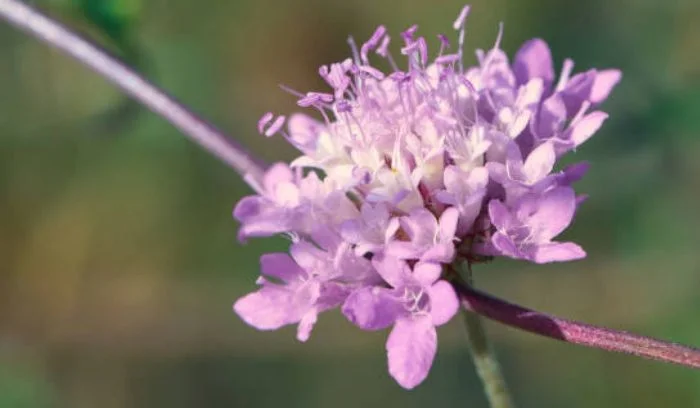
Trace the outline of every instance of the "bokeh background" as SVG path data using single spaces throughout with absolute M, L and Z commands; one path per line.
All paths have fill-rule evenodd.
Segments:
M 231 302 L 254 288 L 260 253 L 285 248 L 281 240 L 257 240 L 243 246 L 236 241 L 237 226 L 230 214 L 234 203 L 249 191 L 236 174 L 189 142 L 165 122 L 123 98 L 113 87 L 75 62 L 0 22 L 0 407 L 230 407 L 487 406 L 467 353 L 460 318 L 441 328 L 439 354 L 428 380 L 412 393 L 401 390 L 385 372 L 384 333 L 360 332 L 335 313 L 324 314 L 308 344 L 297 343 L 291 328 L 267 334 L 250 329 L 231 312 Z M 566 237 L 580 242 L 590 253 L 586 261 L 537 267 L 503 260 L 476 270 L 478 285 L 494 294 L 545 312 L 700 346 L 700 215 L 700 3 L 696 0 L 592 0 L 581 2 L 555 0 L 475 0 L 468 22 L 467 51 L 492 46 L 501 19 L 505 24 L 503 47 L 511 56 L 524 40 L 539 35 L 550 43 L 558 68 L 565 56 L 575 59 L 578 71 L 593 67 L 620 67 L 625 77 L 603 108 L 612 115 L 600 132 L 573 157 L 594 164 L 578 190 L 591 194 Z M 296 154 L 278 139 L 266 139 L 255 134 L 256 119 L 266 111 L 295 111 L 294 98 L 277 88 L 280 82 L 300 90 L 323 89 L 316 67 L 348 56 L 346 38 L 350 33 L 362 43 L 379 23 L 396 33 L 416 22 L 426 36 L 447 32 L 462 3 L 458 0 L 341 1 L 337 0 L 49 0 L 33 2 L 125 59 L 267 160 L 288 160 Z M 691 370 L 559 343 L 493 324 L 488 324 L 519 407 L 700 407 L 700 373 Z

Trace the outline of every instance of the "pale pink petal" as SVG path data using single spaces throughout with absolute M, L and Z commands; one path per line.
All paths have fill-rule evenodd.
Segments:
M 608 117 L 607 113 L 600 111 L 595 111 L 585 116 L 572 127 L 570 139 L 574 142 L 575 146 L 581 145 L 583 143 L 595 133 L 601 127 L 603 123 Z
M 260 260 L 261 270 L 261 274 L 266 276 L 278 278 L 285 282 L 289 282 L 294 279 L 299 277 L 302 271 L 299 267 L 289 255 L 285 253 L 269 253 L 261 256 Z
M 557 93 L 548 98 L 543 102 L 538 115 L 531 123 L 531 128 L 535 136 L 540 139 L 550 138 L 560 131 L 563 124 L 567 117 L 567 109 L 562 99 L 561 95 Z
M 386 344 L 388 359 L 389 373 L 401 386 L 407 389 L 412 389 L 424 381 L 428 374 L 434 359 L 437 349 L 437 334 L 431 318 L 427 316 L 420 317 L 399 319 L 392 330 Z
M 621 79 L 622 75 L 621 71 L 616 69 L 606 69 L 598 72 L 595 79 L 591 93 L 590 100 L 594 104 L 602 102 L 607 98 L 612 90 Z
M 523 167 L 523 171 L 527 178 L 528 182 L 533 183 L 539 181 L 549 174 L 553 169 L 556 158 L 555 150 L 551 143 L 545 142 L 533 150 L 527 158 Z
M 375 268 L 378 274 L 390 285 L 395 288 L 403 287 L 411 278 L 411 272 L 409 267 L 406 262 L 388 254 L 377 254 L 372 260 L 372 264 Z
M 405 216 L 400 218 L 401 225 L 411 238 L 412 242 L 419 245 L 432 242 L 434 236 L 438 228 L 438 222 L 433 214 L 425 208 L 419 208 L 412 211 L 409 216 Z
M 491 242 L 494 248 L 501 254 L 505 256 L 518 259 L 523 257 L 522 253 L 518 249 L 514 242 L 508 236 L 501 232 L 497 232 L 491 237 Z
M 385 246 L 385 250 L 386 254 L 398 259 L 416 259 L 420 258 L 423 252 L 421 247 L 416 247 L 412 242 L 402 241 L 392 241 Z
M 571 242 L 559 243 L 554 242 L 537 248 L 534 253 L 533 260 L 537 263 L 561 262 L 581 259 L 585 257 L 586 253 L 581 247 L 576 244 Z
M 455 245 L 451 242 L 443 242 L 434 245 L 430 247 L 420 256 L 420 260 L 424 262 L 441 263 L 449 263 L 454 259 L 455 249 Z
M 271 285 L 264 287 L 237 300 L 233 306 L 233 310 L 248 324 L 260 330 L 274 330 L 288 324 L 295 323 L 301 316 L 294 306 L 293 298 L 293 294 L 284 288 Z
M 324 130 L 324 125 L 320 122 L 304 114 L 297 113 L 290 116 L 288 123 L 289 135 L 293 143 L 301 150 L 306 153 L 313 153 L 316 149 L 316 145 L 319 135 Z
M 459 300 L 455 291 L 451 284 L 444 280 L 440 280 L 433 285 L 428 289 L 428 294 L 430 299 L 431 315 L 433 323 L 436 327 L 442 325 L 452 319 L 459 309 Z
M 451 242 L 454 237 L 456 230 L 459 216 L 459 212 L 455 207 L 451 207 L 446 209 L 440 217 L 439 221 L 440 237 L 442 240 Z
M 364 330 L 378 330 L 386 328 L 392 325 L 403 311 L 403 305 L 394 293 L 389 289 L 377 287 L 366 287 L 357 290 L 350 294 L 343 304 L 342 308 L 342 312 L 349 321 Z
M 312 308 L 303 316 L 297 328 L 297 339 L 302 342 L 306 342 L 309 338 L 312 330 L 317 320 L 317 311 Z
M 519 84 L 527 83 L 531 78 L 542 78 L 545 84 L 545 87 L 549 87 L 553 81 L 554 77 L 554 69 L 551 54 L 548 45 L 542 39 L 536 38 L 525 42 L 517 52 L 514 59 L 513 68 L 514 73 Z
M 306 270 L 312 270 L 320 266 L 324 259 L 328 259 L 326 253 L 310 243 L 305 241 L 300 241 L 293 244 L 290 248 L 290 253 L 296 263 L 302 268 Z
M 558 235 L 569 226 L 573 218 L 576 207 L 576 200 L 574 190 L 568 187 L 558 187 L 546 192 L 537 202 L 539 207 L 526 223 L 537 231 L 540 242 L 546 242 Z
M 264 176 L 263 184 L 265 189 L 267 193 L 274 191 L 276 185 L 282 182 L 293 182 L 294 178 L 294 174 L 286 163 L 275 163 L 267 170 Z
M 508 228 L 511 222 L 512 217 L 509 211 L 506 207 L 501 201 L 497 200 L 491 200 L 488 205 L 488 209 L 489 217 L 492 223 L 497 229 L 502 230 Z
M 431 285 L 438 280 L 440 276 L 442 271 L 442 267 L 441 265 L 429 262 L 419 262 L 414 266 L 413 271 L 413 277 L 423 286 L 427 287 Z

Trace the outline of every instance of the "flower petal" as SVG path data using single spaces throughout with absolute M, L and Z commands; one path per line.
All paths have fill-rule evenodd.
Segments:
M 492 223 L 497 229 L 502 230 L 507 229 L 512 220 L 512 216 L 506 206 L 499 200 L 491 200 L 488 205 L 488 209 L 489 217 Z
M 551 172 L 554 166 L 556 159 L 555 151 L 553 145 L 550 143 L 545 142 L 532 151 L 527 158 L 523 166 L 523 171 L 527 177 L 527 181 L 531 184 L 541 180 Z
M 604 122 L 608 117 L 607 113 L 600 111 L 595 111 L 585 116 L 572 127 L 570 134 L 570 139 L 574 142 L 575 146 L 579 146 L 591 137 L 596 132 L 597 132 Z
M 493 247 L 496 251 L 502 255 L 512 258 L 517 259 L 521 259 L 525 256 L 519 251 L 517 247 L 511 238 L 501 232 L 496 232 L 491 239 L 491 243 Z
M 411 272 L 409 267 L 406 262 L 395 257 L 389 254 L 378 254 L 372 258 L 372 264 L 375 268 L 378 274 L 390 285 L 395 288 L 403 287 L 411 278 Z
M 438 229 L 438 222 L 433 214 L 428 210 L 424 208 L 418 208 L 410 212 L 410 216 L 401 217 L 400 221 L 401 225 L 410 237 L 412 242 L 418 246 L 432 243 L 434 237 Z
M 453 242 L 442 242 L 444 243 L 439 243 L 427 249 L 420 257 L 420 262 L 441 263 L 450 263 L 454 259 L 455 253 L 455 248 Z
M 386 328 L 393 324 L 401 313 L 403 309 L 399 299 L 389 289 L 377 287 L 365 287 L 352 292 L 345 301 L 342 307 L 342 312 L 349 321 L 364 330 L 378 330 Z
M 577 244 L 570 242 L 558 243 L 554 242 L 546 245 L 540 246 L 534 251 L 533 258 L 534 262 L 539 263 L 560 262 L 576 260 L 584 258 L 586 255 L 585 251 Z
M 612 90 L 621 79 L 622 75 L 621 71 L 616 69 L 606 69 L 598 72 L 594 81 L 593 87 L 591 92 L 590 101 L 595 104 L 603 102 L 609 95 Z
M 303 269 L 309 271 L 319 271 L 320 267 L 324 264 L 323 260 L 328 260 L 327 253 L 308 242 L 304 241 L 300 241 L 293 244 L 290 248 L 290 253 L 295 262 Z M 330 273 L 332 271 L 326 271 Z
M 567 114 L 571 117 L 580 110 L 583 103 L 587 101 L 590 97 L 592 89 L 597 73 L 595 69 L 590 69 L 592 70 L 577 74 L 570 78 L 561 94 L 562 100 L 566 106 Z
M 233 216 L 242 224 L 238 234 L 239 241 L 245 242 L 246 238 L 253 237 L 261 237 L 270 236 L 285 231 L 289 231 L 295 223 L 296 216 L 294 211 L 281 208 L 266 198 L 259 196 L 248 196 L 239 201 L 233 212 Z
M 538 207 L 536 211 L 526 223 L 537 232 L 538 236 L 536 238 L 537 242 L 546 243 L 559 234 L 570 225 L 573 218 L 576 207 L 576 200 L 574 190 L 569 187 L 558 187 L 545 192 L 536 204 Z
M 301 316 L 294 306 L 293 296 L 291 292 L 285 288 L 272 285 L 266 285 L 257 291 L 249 294 L 237 300 L 233 306 L 233 310 L 248 324 L 260 330 L 274 330 L 288 324 L 295 323 Z
M 399 319 L 392 330 L 386 344 L 388 359 L 389 373 L 401 386 L 407 389 L 412 389 L 424 381 L 428 374 L 437 350 L 437 333 L 430 317 L 425 316 L 421 317 Z
M 453 207 L 448 207 L 443 213 L 440 217 L 439 222 L 440 236 L 441 240 L 451 242 L 454 238 L 456 230 L 458 220 L 459 216 L 459 211 Z
M 444 280 L 440 280 L 433 285 L 428 289 L 428 294 L 430 299 L 431 315 L 433 323 L 436 327 L 442 325 L 452 319 L 459 309 L 459 300 L 455 291 L 451 284 Z
M 303 272 L 290 256 L 285 253 L 269 253 L 261 256 L 260 260 L 261 270 L 261 274 L 266 276 L 278 278 L 287 283 L 298 277 Z
M 554 69 L 551 54 L 548 46 L 544 40 L 537 38 L 525 42 L 515 55 L 513 66 L 513 70 L 516 78 L 519 84 L 524 84 L 533 78 L 542 78 L 546 89 L 550 86 L 554 78 Z
M 287 123 L 289 131 L 290 140 L 298 149 L 307 154 L 315 154 L 317 141 L 320 133 L 323 131 L 324 125 L 320 122 L 305 114 L 297 113 L 292 115 L 291 115 Z
M 554 136 L 561 128 L 567 117 L 567 111 L 566 106 L 563 101 L 561 95 L 557 93 L 548 98 L 543 102 L 538 115 L 532 123 L 533 134 L 540 139 L 545 139 Z
M 312 330 L 317 320 L 317 310 L 313 308 L 306 313 L 305 313 L 300 322 L 297 328 L 297 339 L 302 342 L 306 342 L 309 338 Z
M 435 282 L 439 279 L 442 271 L 442 266 L 438 264 L 430 262 L 419 262 L 414 266 L 413 271 L 413 276 L 422 286 L 427 287 L 431 286 Z
M 268 192 L 272 192 L 277 184 L 284 182 L 293 182 L 294 178 L 294 174 L 287 164 L 282 162 L 279 162 L 272 165 L 266 172 L 264 176 L 263 183 L 264 188 Z
M 561 177 L 559 181 L 560 185 L 565 186 L 569 186 L 575 182 L 579 181 L 585 174 L 588 170 L 591 165 L 587 162 L 580 162 L 567 166 L 561 173 Z
M 400 259 L 417 259 L 421 257 L 424 251 L 420 248 L 415 247 L 412 242 L 400 241 L 392 241 L 386 245 L 385 250 L 386 254 L 395 258 Z

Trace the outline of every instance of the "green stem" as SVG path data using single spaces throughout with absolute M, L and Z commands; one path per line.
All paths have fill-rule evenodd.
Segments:
M 514 407 L 497 359 L 486 334 L 482 319 L 476 314 L 464 309 L 463 314 L 468 336 L 470 349 L 476 370 L 482 382 L 486 396 L 489 402 L 491 408 L 510 408 Z
M 480 378 L 488 401 L 491 408 L 510 408 L 514 407 L 505 379 L 501 371 L 499 363 L 488 338 L 482 319 L 479 315 L 465 308 L 462 312 L 463 314 L 469 345 L 476 371 Z M 466 280 L 461 283 L 472 287 L 472 276 L 471 265 L 467 262 L 465 273 Z M 457 275 L 460 279 L 462 282 L 461 276 Z

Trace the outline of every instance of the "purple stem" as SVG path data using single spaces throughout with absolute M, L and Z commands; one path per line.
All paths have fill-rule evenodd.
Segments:
M 0 16 L 16 27 L 48 43 L 72 56 L 101 75 L 154 112 L 167 120 L 193 141 L 237 171 L 253 188 L 262 177 L 265 167 L 244 150 L 239 144 L 193 113 L 177 101 L 133 71 L 117 59 L 110 56 L 103 50 L 56 22 L 17 0 L 0 0 Z
M 649 359 L 677 364 L 698 369 L 700 368 L 700 349 L 621 331 L 590 325 L 556 317 L 528 309 L 491 296 L 466 285 L 454 284 L 455 288 L 458 292 L 464 308 L 485 317 L 519 329 L 543 336 L 566 342 L 609 351 L 629 354 Z
M 235 142 L 156 87 L 99 48 L 55 22 L 17 0 L 0 0 L 0 16 L 18 28 L 62 50 L 97 72 L 153 111 L 169 121 L 193 141 L 235 169 L 253 188 L 261 178 L 265 166 L 257 161 Z M 700 369 L 700 350 L 690 347 L 623 332 L 598 327 L 550 316 L 518 306 L 477 291 L 468 286 L 456 285 L 465 308 L 490 319 L 533 333 L 571 343 L 673 363 Z

